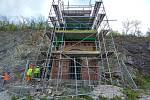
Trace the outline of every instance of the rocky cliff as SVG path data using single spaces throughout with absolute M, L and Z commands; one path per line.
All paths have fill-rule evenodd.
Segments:
M 119 51 L 127 57 L 125 58 L 127 58 L 125 63 L 128 65 L 138 69 L 140 71 L 144 73 L 145 74 L 150 74 L 150 39 L 146 37 L 142 37 L 128 36 L 117 36 L 119 37 L 115 37 L 115 42 L 117 46 L 118 51 Z
M 44 31 L 34 30 L 26 30 L 22 31 L 5 31 L 7 32 L 1 31 L 0 34 L 0 74 L 4 71 L 6 70 L 15 74 L 11 74 L 11 77 L 16 81 L 12 81 L 12 82 L 10 85 L 14 82 L 22 81 L 21 80 L 22 76 L 24 71 L 27 60 L 32 59 L 37 59 L 38 56 L 38 54 L 40 59 L 45 58 L 45 54 L 40 54 L 42 53 L 38 52 L 40 47 L 41 47 L 41 50 L 44 51 L 48 49 L 49 41 L 48 37 L 44 37 Z M 150 42 L 149 38 L 144 37 L 126 36 L 118 36 L 114 38 L 117 49 L 120 53 L 121 54 L 125 56 L 125 64 L 129 66 L 130 69 L 137 69 L 143 73 L 145 74 L 149 74 L 150 76 Z
M 49 42 L 48 38 L 44 38 L 44 43 L 43 41 L 44 31 L 30 30 L 26 30 L 22 31 L 6 31 L 8 32 L 1 31 L 0 34 L 0 68 L 4 70 L 8 70 L 12 71 L 14 68 L 18 68 L 19 67 L 24 68 L 26 63 L 27 59 L 36 59 L 39 47 L 41 46 L 44 50 L 46 50 L 49 43 Z M 126 36 L 118 36 L 114 38 L 118 51 L 125 55 L 127 57 L 126 64 L 130 65 L 138 69 L 146 74 L 150 74 L 150 41 L 148 38 L 144 37 Z
M 0 34 L 0 70 L 1 68 L 0 73 L 1 73 L 6 70 L 9 72 L 15 73 L 19 75 L 19 73 L 22 73 L 24 71 L 27 60 L 32 59 L 36 59 L 36 58 L 38 54 L 38 50 L 41 45 L 43 46 L 41 47 L 46 47 L 48 39 L 46 37 L 45 42 L 45 44 L 42 44 L 43 37 L 44 35 L 44 31 L 30 30 L 25 30 L 23 31 L 5 31 L 7 32 L 1 31 Z M 13 75 L 11 76 L 15 78 L 16 75 Z

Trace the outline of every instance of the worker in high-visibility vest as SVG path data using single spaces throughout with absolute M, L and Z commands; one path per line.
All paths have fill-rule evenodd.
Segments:
M 10 77 L 8 73 L 7 72 L 3 72 L 5 73 L 0 77 L 3 79 L 3 83 L 2 85 L 3 87 L 6 83 L 7 82 L 10 80 Z
M 6 72 L 4 72 L 4 76 L 2 76 L 4 81 L 3 82 L 3 87 L 6 83 L 6 82 L 10 80 L 10 77 L 8 73 Z
M 38 65 L 34 70 L 34 76 L 35 78 L 39 78 L 40 76 L 40 67 Z
M 50 77 L 51 70 L 52 64 L 51 62 L 47 67 L 46 71 L 47 73 L 47 74 L 46 78 L 49 79 Z
M 33 71 L 33 64 L 32 66 L 30 65 L 29 64 L 29 69 L 27 71 L 26 76 L 26 80 L 29 81 L 31 80 L 31 78 Z

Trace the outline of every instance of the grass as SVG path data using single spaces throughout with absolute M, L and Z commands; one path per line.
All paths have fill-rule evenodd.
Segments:
M 140 73 L 139 72 L 136 76 L 138 77 L 134 78 L 135 83 L 137 84 L 138 88 L 146 90 L 150 89 L 150 75 L 144 75 Z
M 108 100 L 106 97 L 100 96 L 99 95 L 99 100 Z
M 111 99 L 105 98 L 107 97 L 99 96 L 99 100 L 122 100 L 121 97 L 116 96 Z
M 114 37 L 118 36 L 122 36 L 122 34 L 117 31 L 113 31 L 111 32 L 106 36 L 110 36 L 109 37 L 112 35 Z
M 111 99 L 109 100 L 122 100 L 121 97 L 116 96 Z
M 81 97 L 76 96 L 74 97 L 65 97 L 57 99 L 54 100 L 85 100 L 80 98 Z
M 150 89 L 150 76 L 144 76 L 144 82 L 145 88 Z
M 19 99 L 15 96 L 13 96 L 12 95 L 11 100 L 17 100 Z
M 25 100 L 34 100 L 32 96 L 27 96 Z
M 126 100 L 137 100 L 140 94 L 140 93 L 136 91 L 129 88 L 125 88 L 123 91 L 123 92 L 126 96 Z
M 49 99 L 52 100 L 93 100 L 92 97 L 91 97 L 87 95 L 83 95 L 79 96 L 74 96 L 70 97 L 72 96 L 58 98 L 54 99 Z M 46 99 L 39 99 L 42 100 L 48 100 Z
M 83 100 L 92 100 L 94 99 L 90 96 L 84 95 L 82 95 L 78 97 L 85 99 Z
M 42 100 L 50 100 L 48 99 L 44 97 L 43 97 L 39 99 Z

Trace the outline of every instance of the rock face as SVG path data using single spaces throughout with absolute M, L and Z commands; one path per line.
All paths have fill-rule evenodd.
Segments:
M 105 97 L 109 99 L 110 99 L 116 96 L 120 97 L 124 97 L 123 93 L 122 92 L 122 88 L 116 86 L 108 85 L 100 85 L 96 87 L 95 87 L 92 93 L 93 94 L 96 96 L 100 96 Z
M 49 41 L 48 42 L 48 37 L 43 40 L 44 32 L 45 31 L 30 30 L 26 30 L 22 31 L 15 31 L 9 32 L 11 31 L 2 32 L 1 30 L 0 35 L 0 74 L 2 74 L 2 71 L 7 71 L 15 74 L 11 75 L 12 78 L 10 79 L 19 79 L 22 74 L 20 76 L 20 72 L 21 73 L 24 71 L 27 60 L 33 59 L 32 60 L 36 59 L 39 52 L 38 53 L 40 45 L 42 49 L 43 48 L 47 48 L 45 47 L 48 45 Z M 44 40 L 44 44 L 42 44 L 43 42 Z
M 144 95 L 138 100 L 150 100 L 150 95 Z
M 141 37 L 127 36 L 118 36 L 120 37 L 115 37 L 115 42 L 117 46 L 119 51 L 124 54 L 127 58 L 126 59 L 126 63 L 125 61 L 126 65 L 127 65 L 135 67 L 139 70 L 143 72 L 145 74 L 150 74 L 150 41 L 149 39 L 145 37 Z
M 37 56 L 40 55 L 38 58 L 38 59 L 42 59 L 46 57 L 46 55 L 44 52 L 43 54 L 38 52 L 40 46 L 42 51 L 46 51 L 48 49 L 49 41 L 48 37 L 45 37 L 43 41 L 43 36 L 44 32 L 43 31 L 29 30 L 25 30 L 27 31 L 1 32 L 0 33 L 0 73 L 1 75 L 2 71 L 8 71 L 12 73 L 11 76 L 13 80 L 19 79 L 21 80 L 25 67 L 27 60 L 33 59 L 31 60 L 37 59 Z M 127 37 L 122 36 L 120 37 L 115 37 L 115 42 L 118 48 L 119 52 L 120 52 L 126 56 L 127 56 L 126 61 L 125 63 L 130 67 L 135 67 L 146 74 L 150 74 L 150 43 L 149 39 L 142 37 L 131 37 L 125 36 Z M 107 97 L 112 98 L 116 95 L 118 96 L 122 96 L 124 95 L 120 92 L 121 88 L 113 86 L 107 85 L 100 85 L 94 89 L 93 94 L 97 95 L 98 96 L 100 94 Z M 48 90 L 49 93 L 51 93 L 51 90 Z
M 1 31 L 0 33 L 0 73 L 2 73 L 1 71 L 4 70 L 10 70 L 10 71 L 15 70 L 17 70 L 12 68 L 22 69 L 25 66 L 27 59 L 36 59 L 37 57 L 37 52 L 40 56 L 37 58 L 41 59 L 45 58 L 46 54 L 42 53 L 40 54 L 38 53 L 39 49 L 37 49 L 41 46 L 42 46 L 41 50 L 45 52 L 48 48 L 49 43 L 49 39 L 47 38 L 44 39 L 44 42 L 42 42 L 44 32 L 42 31 L 31 30 L 27 30 L 25 31 L 9 31 L 5 32 Z M 115 37 L 114 39 L 119 51 L 126 56 L 127 56 L 126 64 L 130 66 L 132 65 L 133 66 L 147 74 L 150 74 L 150 42 L 148 38 L 143 37 L 125 36 L 117 36 L 119 37 Z
M 6 92 L 8 91 L 2 91 L 4 92 L 0 92 L 0 99 L 3 100 L 11 100 L 11 96 Z

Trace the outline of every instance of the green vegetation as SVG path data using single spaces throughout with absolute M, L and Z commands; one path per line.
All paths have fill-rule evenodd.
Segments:
M 54 99 L 49 99 L 52 100 L 93 100 L 93 98 L 89 96 L 85 95 L 80 95 L 82 96 L 74 96 L 70 97 L 72 96 L 58 98 Z M 42 100 L 48 100 L 46 99 L 39 99 Z
M 89 87 L 89 86 L 82 86 L 79 90 L 80 92 L 79 92 L 80 94 L 84 94 L 89 92 L 93 90 L 92 87 Z M 84 96 L 86 96 L 84 95 Z M 83 95 L 82 95 L 83 96 Z
M 99 100 L 108 100 L 106 97 L 100 96 L 99 95 Z
M 113 31 L 111 32 L 106 36 L 111 36 L 112 35 L 114 37 L 118 36 L 122 36 L 122 34 L 117 31 Z
M 25 100 L 34 100 L 32 96 L 27 96 Z
M 147 38 L 148 37 L 149 40 L 150 38 L 150 29 L 149 27 L 147 32 L 146 33 Z
M 4 17 L 4 18 L 0 20 L 0 31 L 10 31 L 23 30 L 30 29 L 37 30 L 41 30 L 45 29 L 45 27 L 46 25 L 49 30 L 51 28 L 46 22 L 45 18 L 41 16 L 40 16 L 36 18 L 24 18 L 22 17 L 18 18 L 16 22 L 15 21 L 11 21 L 11 19 L 6 17 Z
M 139 92 L 136 91 L 129 88 L 125 88 L 123 91 L 124 94 L 126 94 L 126 100 L 137 100 L 137 99 L 139 96 L 140 95 Z
M 39 99 L 42 100 L 50 100 L 48 99 L 44 97 L 43 97 Z
M 111 99 L 108 100 L 123 100 L 121 98 L 121 97 L 116 96 Z M 99 100 L 107 100 L 109 99 L 108 98 L 101 96 L 99 96 Z
M 122 100 L 121 97 L 116 96 L 111 99 L 109 100 Z
M 139 88 L 147 90 L 150 89 L 150 76 L 148 75 L 144 75 L 140 73 L 136 75 L 136 79 L 135 77 L 134 80 L 138 86 Z
M 17 97 L 16 96 L 12 96 L 11 99 L 12 100 L 17 100 Z
M 78 96 L 82 99 L 87 100 L 92 100 L 94 99 L 90 96 L 84 95 Z
M 73 97 L 65 97 L 57 99 L 55 100 L 84 100 L 80 98 L 81 97 L 75 96 Z

